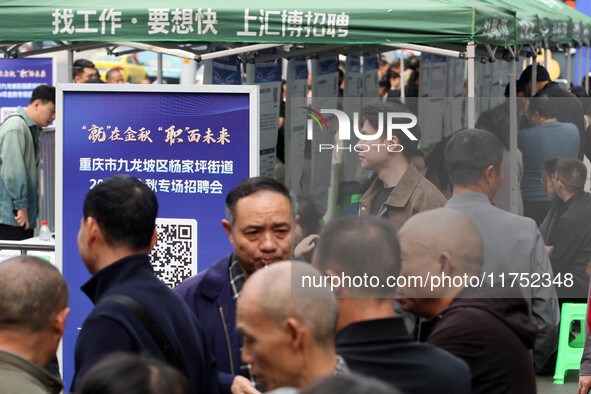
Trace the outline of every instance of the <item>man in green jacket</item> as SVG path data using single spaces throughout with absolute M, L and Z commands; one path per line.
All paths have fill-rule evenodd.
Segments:
M 20 107 L 0 125 L 0 239 L 11 240 L 20 240 L 32 237 L 37 220 L 38 208 L 38 193 L 39 139 L 41 128 L 47 126 L 55 120 L 55 88 L 47 85 L 39 85 L 33 92 L 29 105 L 24 109 Z

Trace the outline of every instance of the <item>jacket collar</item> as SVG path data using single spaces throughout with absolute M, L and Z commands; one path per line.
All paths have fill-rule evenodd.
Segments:
M 201 283 L 201 291 L 204 296 L 213 300 L 227 293 L 223 291 L 226 287 L 229 291 L 229 297 L 232 294 L 230 282 L 230 275 L 229 268 L 232 260 L 233 254 L 230 254 L 213 263 L 208 269 L 203 272 L 204 277 Z
M 389 338 L 395 340 L 411 341 L 412 339 L 408 333 L 403 321 L 399 316 L 390 318 L 362 321 L 352 323 L 341 329 L 336 336 L 336 341 L 338 345 L 344 345 L 350 342 L 356 343 L 363 342 L 372 342 L 385 338 Z
M 16 112 L 21 116 L 22 116 L 25 121 L 25 122 L 29 128 L 33 126 L 39 127 L 30 117 L 22 107 L 18 107 Z
M 136 281 L 148 277 L 155 277 L 153 269 L 151 265 L 149 255 L 145 254 L 134 254 L 119 260 L 105 267 L 93 275 L 91 279 L 84 284 L 81 289 L 91 300 L 94 304 L 98 303 L 109 289 L 121 283 L 127 283 L 130 281 Z
M 449 199 L 446 205 L 463 204 L 472 202 L 485 203 L 489 205 L 493 205 L 492 204 L 489 199 L 484 193 L 478 192 L 467 192 L 461 193 L 456 195 Z

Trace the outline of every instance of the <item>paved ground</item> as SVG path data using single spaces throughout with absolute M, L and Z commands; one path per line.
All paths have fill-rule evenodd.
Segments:
M 567 375 L 564 385 L 553 384 L 553 380 L 552 377 L 545 377 L 538 376 L 536 377 L 537 385 L 537 390 L 538 394 L 577 394 L 578 382 L 578 371 L 570 371 Z

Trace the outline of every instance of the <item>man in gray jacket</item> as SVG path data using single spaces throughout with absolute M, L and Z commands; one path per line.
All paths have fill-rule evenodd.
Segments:
M 445 148 L 445 162 L 453 184 L 453 196 L 445 206 L 461 211 L 475 223 L 482 235 L 484 248 L 483 274 L 494 287 L 511 285 L 515 276 L 519 276 L 519 285 L 515 281 L 514 286 L 519 286 L 524 297 L 528 300 L 531 312 L 536 319 L 538 327 L 538 332 L 533 350 L 535 371 L 541 371 L 557 348 L 558 328 L 560 316 L 556 291 L 552 285 L 553 273 L 543 240 L 533 220 L 510 213 L 493 206 L 491 202 L 498 191 L 503 181 L 503 145 L 497 137 L 489 132 L 477 129 L 470 129 L 459 132 L 452 137 Z M 528 282 L 520 280 L 525 277 Z

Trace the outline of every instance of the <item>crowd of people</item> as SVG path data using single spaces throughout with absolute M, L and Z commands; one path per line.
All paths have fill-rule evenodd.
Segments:
M 291 194 L 283 184 L 269 177 L 245 178 L 226 195 L 223 226 L 233 250 L 172 290 L 155 276 L 148 256 L 157 241 L 158 200 L 152 189 L 130 175 L 115 175 L 94 186 L 85 196 L 77 242 L 80 255 L 91 277 L 81 288 L 94 305 L 78 335 L 74 357 L 75 374 L 68 390 L 77 393 L 350 393 L 536 393 L 535 374 L 552 374 L 556 358 L 561 303 L 586 302 L 589 286 L 587 267 L 591 259 L 591 195 L 584 190 L 588 171 L 581 159 L 588 154 L 583 103 L 550 81 L 545 69 L 538 65 L 535 97 L 528 98 L 532 89 L 531 67 L 521 74 L 518 139 L 523 216 L 509 212 L 506 185 L 509 148 L 507 102 L 480 115 L 477 128 L 459 131 L 444 142 L 443 162 L 450 186 L 443 189 L 428 179 L 435 168 L 406 132 L 397 129 L 377 142 L 404 146 L 404 150 L 371 150 L 359 153 L 361 167 L 376 174 L 359 201 L 357 213 L 329 221 L 323 228 L 313 200 Z M 67 285 L 57 268 L 36 257 L 22 256 L 0 263 L 0 391 L 8 393 L 58 393 L 65 387 L 55 368 L 55 356 L 69 314 Z M 52 122 L 55 116 L 55 89 L 43 85 L 35 89 L 30 104 L 0 126 L 0 238 L 25 239 L 36 221 L 35 178 L 39 128 Z M 362 134 L 375 135 L 381 112 L 408 112 L 402 104 L 389 102 L 364 107 Z M 573 329 L 587 333 L 578 392 L 585 394 L 591 385 L 591 338 L 584 326 Z M 79 83 L 97 76 L 93 64 L 79 63 L 74 72 Z M 16 145 L 26 147 L 22 169 L 7 159 Z M 526 285 L 510 282 L 513 275 L 529 278 Z M 409 131 L 420 137 L 417 125 Z

